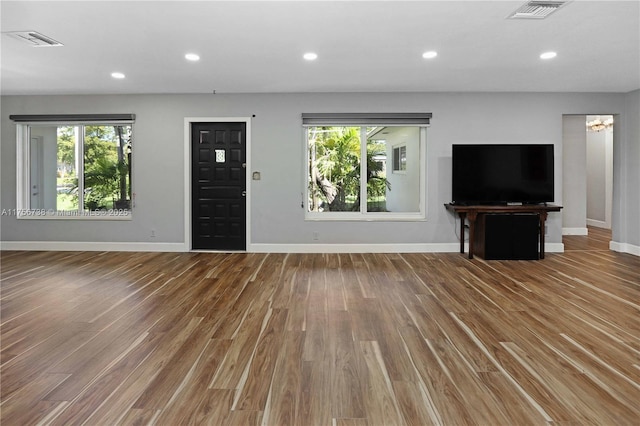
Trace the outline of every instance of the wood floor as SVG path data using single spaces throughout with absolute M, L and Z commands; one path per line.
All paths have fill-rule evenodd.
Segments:
M 640 424 L 640 257 L 617 253 L 572 236 L 565 242 L 570 249 L 562 254 L 549 253 L 543 261 L 485 261 L 458 254 L 276 254 L 2 252 L 1 337 L 1 425 L 211 424 L 216 425 L 539 425 L 636 425 Z
M 584 236 L 563 236 L 564 251 L 583 250 L 603 250 L 608 251 L 612 235 L 611 230 L 589 226 L 588 229 L 588 235 Z

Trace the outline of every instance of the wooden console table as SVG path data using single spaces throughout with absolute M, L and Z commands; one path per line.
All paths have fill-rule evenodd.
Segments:
M 460 253 L 464 253 L 464 236 L 465 218 L 469 223 L 469 259 L 473 259 L 474 251 L 475 226 L 478 214 L 497 213 L 530 213 L 538 215 L 540 224 L 539 231 L 539 247 L 540 259 L 544 259 L 545 253 L 544 249 L 545 239 L 545 224 L 548 212 L 559 212 L 563 207 L 551 204 L 543 205 L 459 205 L 458 204 L 445 204 L 446 209 L 459 215 L 461 221 L 460 228 Z

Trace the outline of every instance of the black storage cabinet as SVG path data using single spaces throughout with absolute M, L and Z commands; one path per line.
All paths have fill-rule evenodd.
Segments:
M 510 214 L 479 214 L 477 219 L 474 246 L 474 251 L 483 258 L 487 260 L 539 260 L 539 226 L 540 220 L 538 214 L 526 214 L 512 213 Z

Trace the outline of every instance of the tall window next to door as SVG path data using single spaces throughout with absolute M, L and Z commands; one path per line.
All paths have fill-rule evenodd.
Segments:
M 320 220 L 421 220 L 425 218 L 425 206 L 426 128 L 432 114 L 303 114 L 303 121 L 307 151 L 306 168 L 306 218 Z M 403 147 L 400 160 L 398 146 Z M 394 173 L 400 169 L 403 173 Z
M 19 217 L 121 219 L 130 216 L 132 195 L 131 184 L 132 122 L 69 122 L 61 121 L 44 123 L 38 122 L 18 125 L 18 186 L 17 209 Z

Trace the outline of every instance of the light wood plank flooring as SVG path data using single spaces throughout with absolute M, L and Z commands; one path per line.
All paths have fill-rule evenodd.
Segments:
M 565 251 L 582 250 L 602 250 L 609 251 L 609 244 L 612 239 L 612 234 L 611 230 L 589 226 L 588 229 L 588 235 L 584 236 L 564 236 L 563 239 L 564 247 Z
M 1 259 L 1 425 L 211 424 L 216 425 L 520 425 L 559 424 L 640 425 L 640 257 L 585 247 L 548 255 L 543 261 L 485 261 L 458 254 L 283 254 L 3 252 Z

